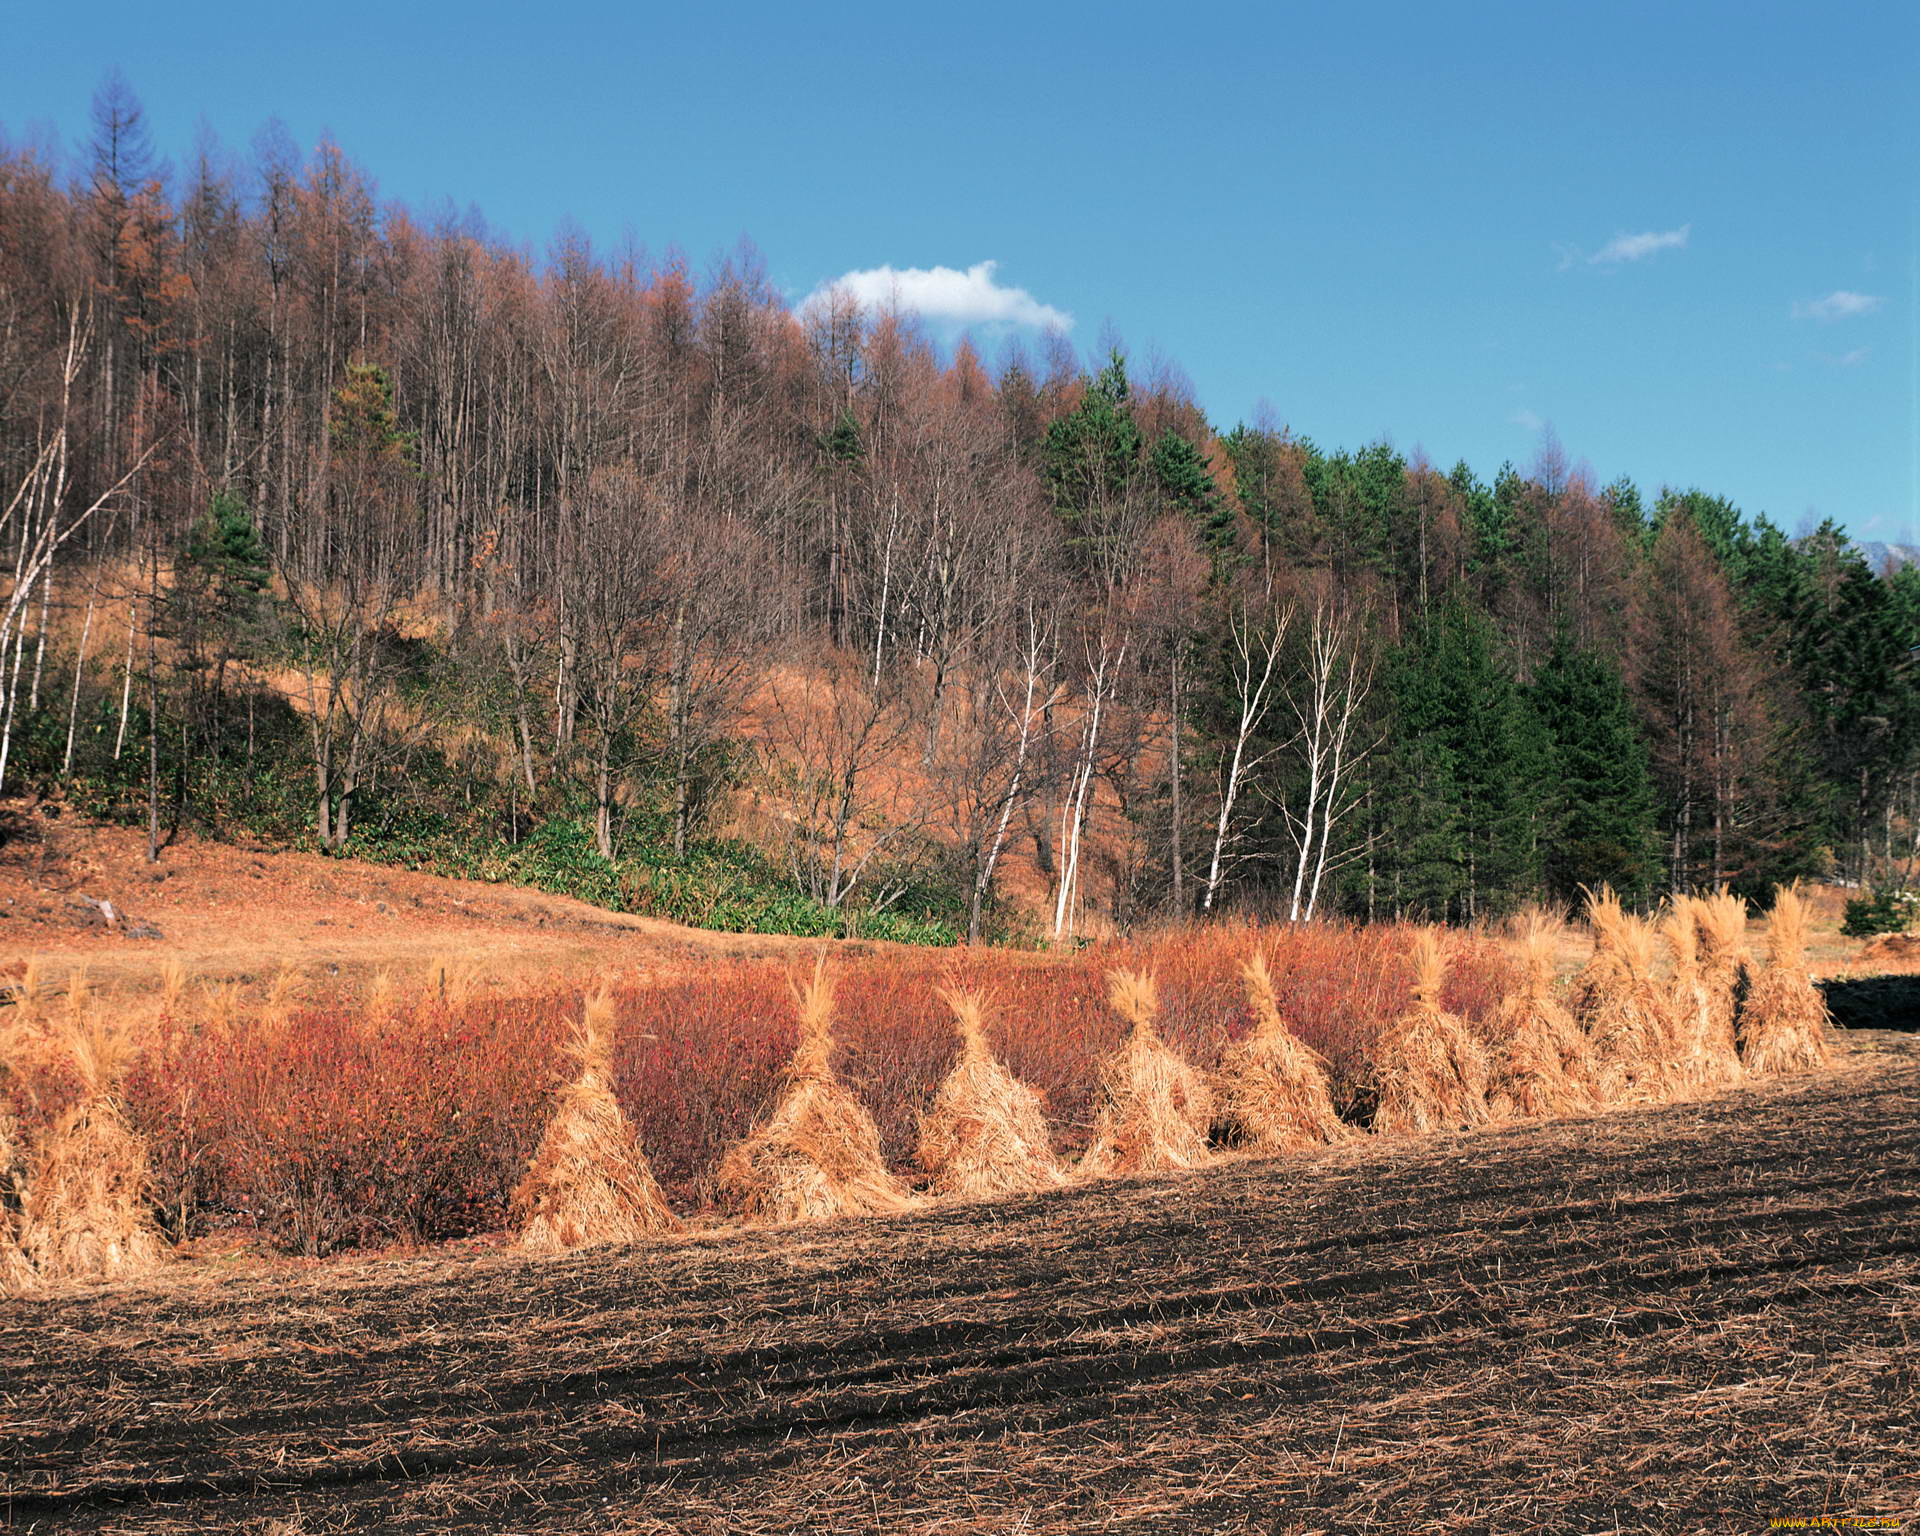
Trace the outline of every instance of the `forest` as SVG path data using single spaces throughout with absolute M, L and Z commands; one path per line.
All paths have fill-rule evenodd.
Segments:
M 146 826 L 155 858 L 183 831 L 266 840 L 553 888 L 705 925 L 904 938 L 1048 941 L 1221 912 L 1474 922 L 1605 882 L 1627 897 L 1832 877 L 1901 912 L 1920 831 L 1920 569 L 1875 569 L 1836 521 L 1790 531 L 1702 489 L 1605 483 L 1549 438 L 1528 466 L 1444 467 L 1385 442 L 1330 449 L 1270 418 L 1217 427 L 1174 365 L 1141 366 L 1116 341 L 1083 358 L 1062 334 L 983 349 L 841 298 L 795 306 L 745 245 L 704 267 L 563 231 L 537 253 L 466 215 L 396 206 L 329 140 L 305 154 L 272 127 L 239 156 L 208 140 L 181 166 L 163 164 L 129 87 L 103 86 L 84 149 L 0 145 L 0 788 Z

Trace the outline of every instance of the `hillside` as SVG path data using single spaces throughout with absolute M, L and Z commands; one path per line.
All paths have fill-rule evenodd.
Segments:
M 577 900 L 514 886 L 455 879 L 384 865 L 186 835 L 169 848 L 161 864 L 148 865 L 142 831 L 31 810 L 21 801 L 0 804 L 0 966 L 17 971 L 31 956 L 54 977 L 82 965 L 97 986 L 152 990 L 166 961 L 180 959 L 197 978 L 257 994 L 285 966 L 299 972 L 298 996 L 352 995 L 384 970 L 411 984 L 449 963 L 477 969 L 482 980 L 509 988 L 535 980 L 619 970 L 669 973 L 718 958 L 751 958 L 799 951 L 803 941 L 767 935 L 727 934 L 599 908 Z M 887 947 L 855 940 L 853 951 Z

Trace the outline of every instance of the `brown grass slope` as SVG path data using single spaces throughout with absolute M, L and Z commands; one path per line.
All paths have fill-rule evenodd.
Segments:
M 985 1035 L 985 1007 L 979 995 L 956 991 L 941 994 L 952 1007 L 963 1044 L 960 1056 L 940 1086 L 928 1111 L 921 1117 L 916 1155 L 935 1195 L 967 1199 L 986 1199 L 1023 1194 L 1063 1185 L 1067 1180 L 1054 1154 L 1039 1092 L 1016 1078 L 993 1053 Z
M 1796 887 L 1777 888 L 1767 930 L 1767 964 L 1753 982 L 1739 1018 L 1741 1056 L 1747 1071 L 1758 1074 L 1809 1071 L 1830 1064 L 1833 1054 L 1826 1003 L 1810 981 L 1806 968 L 1807 907 Z
M 1521 987 L 1502 1001 L 1497 1018 L 1500 1041 L 1493 1055 L 1488 1088 L 1488 1107 L 1495 1119 L 1534 1119 L 1590 1113 L 1600 1108 L 1591 1045 L 1555 986 L 1555 946 L 1558 924 L 1536 910 L 1523 917 L 1517 936 L 1523 970 Z
M 1654 977 L 1655 935 L 1652 924 L 1626 911 L 1615 894 L 1605 887 L 1588 894 L 1587 917 L 1594 936 L 1594 953 L 1576 980 L 1576 1015 L 1594 1048 L 1598 1087 L 1606 1103 L 1643 1104 L 1669 1100 L 1686 1085 L 1681 1048 L 1670 1003 Z
M 556 1252 L 600 1243 L 625 1243 L 677 1226 L 636 1136 L 613 1092 L 612 1051 L 616 1021 L 612 999 L 603 992 L 588 1001 L 569 1047 L 578 1071 L 560 1092 L 537 1149 L 510 1202 L 521 1248 L 535 1252 Z
M 740 1214 L 771 1221 L 792 1221 L 893 1212 L 909 1207 L 914 1199 L 885 1166 L 877 1127 L 869 1113 L 831 1069 L 833 985 L 822 954 L 808 983 L 793 985 L 801 1023 L 801 1038 L 786 1072 L 787 1088 L 768 1118 L 723 1158 L 715 1180 L 723 1202 Z
M 1109 973 L 1109 998 L 1114 1010 L 1133 1025 L 1126 1046 L 1102 1065 L 1096 1100 L 1098 1105 L 1092 1140 L 1078 1170 L 1088 1177 L 1120 1176 L 1200 1167 L 1209 1162 L 1208 1139 L 1213 1116 L 1212 1094 L 1203 1075 L 1164 1042 L 1157 1030 L 1158 994 L 1154 979 L 1144 972 L 1117 969 Z
M 1429 927 L 1416 934 L 1413 950 L 1414 980 L 1412 1005 L 1382 1034 L 1377 1055 L 1378 1100 L 1372 1125 L 1377 1133 L 1394 1134 L 1463 1129 L 1485 1124 L 1490 1118 L 1487 1096 L 1490 1066 L 1487 1051 L 1463 1019 L 1444 1011 L 1440 1000 L 1448 960 L 1439 934 Z
M 1229 1139 L 1251 1149 L 1280 1153 L 1302 1150 L 1347 1139 L 1352 1133 L 1333 1108 L 1327 1062 L 1290 1029 L 1280 1012 L 1266 956 L 1256 950 L 1244 964 L 1243 975 L 1255 1022 L 1251 1033 L 1227 1047 L 1215 1079 L 1214 1126 Z

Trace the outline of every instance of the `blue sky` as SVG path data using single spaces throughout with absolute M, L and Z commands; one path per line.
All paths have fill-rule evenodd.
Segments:
M 1920 7 L 1904 4 L 1204 5 L 751 6 L 361 4 L 53 7 L 0 0 L 0 124 L 9 137 L 84 138 L 89 95 L 115 65 L 144 99 L 159 147 L 183 161 L 201 120 L 237 151 L 273 116 L 304 146 L 330 131 L 389 196 L 421 208 L 476 205 L 501 234 L 540 250 L 566 217 L 606 245 L 625 235 L 705 261 L 749 235 L 794 300 L 847 272 L 953 269 L 943 282 L 906 278 L 899 290 L 1020 335 L 1059 311 L 1084 353 L 1113 327 L 1143 368 L 1157 354 L 1180 366 L 1222 428 L 1270 403 L 1275 416 L 1330 447 L 1386 437 L 1446 465 L 1463 456 L 1484 474 L 1533 458 L 1544 423 L 1600 477 L 1711 488 L 1796 530 L 1809 515 L 1837 517 L 1863 538 L 1915 537 L 1914 240 L 1920 139 Z

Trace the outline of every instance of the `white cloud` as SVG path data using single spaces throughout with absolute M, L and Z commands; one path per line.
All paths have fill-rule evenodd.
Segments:
M 801 302 L 802 313 L 818 306 L 836 292 L 851 296 L 865 311 L 881 311 L 894 308 L 937 322 L 957 325 L 1004 324 L 1066 331 L 1074 325 L 1071 314 L 1039 301 L 1024 288 L 1004 286 L 995 280 L 996 262 L 989 259 L 962 270 L 943 266 L 897 269 L 887 266 L 849 272 L 818 287 Z
M 1885 298 L 1847 290 L 1837 290 L 1822 298 L 1808 302 L 1795 304 L 1792 311 L 1794 318 L 1828 321 L 1859 317 L 1876 312 L 1883 304 Z
M 1868 347 L 1862 346 L 1837 355 L 1825 356 L 1823 360 L 1834 366 L 1846 368 L 1857 366 L 1866 359 L 1870 351 Z
M 1509 418 L 1510 422 L 1530 433 L 1537 433 L 1548 427 L 1546 420 L 1530 409 L 1522 408 L 1512 413 Z
M 1619 233 L 1602 248 L 1586 258 L 1588 264 L 1615 265 L 1644 260 L 1664 250 L 1687 248 L 1691 227 L 1690 223 L 1671 230 L 1634 233 Z

